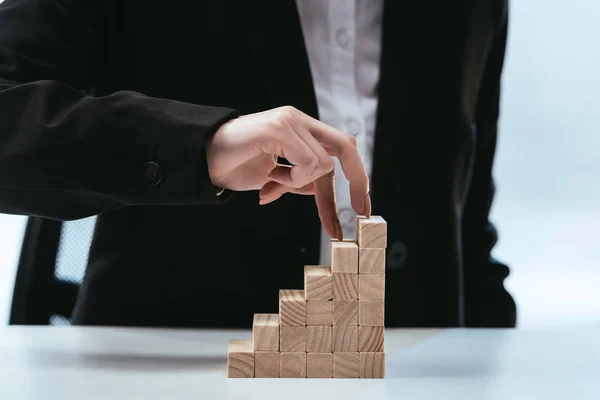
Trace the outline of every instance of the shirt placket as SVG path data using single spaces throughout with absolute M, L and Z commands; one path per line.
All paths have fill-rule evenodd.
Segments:
M 329 4 L 330 8 L 329 13 L 330 19 L 329 23 L 331 50 L 331 86 L 333 103 L 337 109 L 335 114 L 339 117 L 335 125 L 339 129 L 355 136 L 358 142 L 359 150 L 364 148 L 364 123 L 361 113 L 356 82 L 355 63 L 356 49 L 355 45 L 356 31 L 356 0 L 332 0 Z M 355 236 L 355 220 L 356 214 L 352 208 L 351 203 L 349 183 L 345 177 L 339 162 L 336 158 L 336 198 L 338 213 L 344 236 L 351 238 Z

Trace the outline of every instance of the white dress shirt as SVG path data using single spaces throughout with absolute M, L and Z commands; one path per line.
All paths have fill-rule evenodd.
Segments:
M 382 0 L 296 0 L 299 13 L 314 84 L 320 120 L 356 137 L 361 157 L 365 165 L 368 176 L 371 178 L 377 104 L 381 43 Z M 338 160 L 336 158 L 336 200 L 340 222 L 345 238 L 355 239 L 355 223 L 356 213 L 352 210 L 349 192 L 349 183 L 344 176 Z M 330 237 L 322 230 L 320 261 L 320 265 L 330 265 Z

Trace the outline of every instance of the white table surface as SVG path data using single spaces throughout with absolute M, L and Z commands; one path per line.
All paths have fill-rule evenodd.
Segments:
M 71 400 L 90 399 L 114 400 L 119 399 L 204 399 L 211 400 L 228 399 L 301 400 L 324 399 L 483 399 L 600 399 L 600 330 L 581 330 L 565 331 L 387 329 L 386 334 L 386 380 L 298 379 L 227 379 L 226 374 L 226 352 L 228 338 L 251 338 L 251 331 L 240 331 L 43 327 L 0 327 L 0 400 L 43 399 Z

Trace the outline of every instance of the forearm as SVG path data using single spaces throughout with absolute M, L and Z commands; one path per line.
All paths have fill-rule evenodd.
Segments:
M 205 140 L 223 123 L 237 114 L 234 110 L 201 106 L 164 99 L 150 98 L 134 92 L 120 92 L 101 98 L 91 97 L 56 81 L 43 81 L 11 85 L 4 80 L 0 95 L 0 212 L 39 215 L 61 219 L 79 218 L 128 205 L 202 204 L 218 201 L 208 175 L 204 146 Z M 148 162 L 156 163 L 163 175 L 149 181 L 144 168 Z

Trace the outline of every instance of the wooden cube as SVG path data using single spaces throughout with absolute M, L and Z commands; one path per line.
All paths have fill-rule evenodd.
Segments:
M 333 326 L 333 352 L 358 352 L 358 344 L 359 330 L 357 325 L 352 325 L 346 326 L 340 325 L 338 326 Z
M 279 304 L 280 326 L 306 326 L 306 301 L 304 297 L 304 290 L 280 290 L 279 299 Z
M 358 299 L 359 285 L 359 277 L 358 273 L 332 273 L 333 289 L 333 299 Z
M 306 351 L 310 353 L 329 353 L 333 351 L 332 342 L 333 344 L 332 329 L 334 329 L 330 326 L 307 326 L 307 334 Z
M 385 352 L 360 352 L 360 359 L 359 378 L 374 378 L 383 379 L 385 376 Z
M 332 326 L 332 321 L 333 301 L 329 300 L 306 300 L 306 324 L 309 326 Z
M 280 378 L 306 378 L 307 366 L 307 357 L 305 352 L 281 352 L 280 359 Z
M 331 249 L 331 273 L 358 273 L 358 247 L 355 241 L 340 241 L 333 238 L 330 243 Z
M 358 247 L 363 248 L 387 248 L 387 222 L 380 216 L 372 216 L 369 218 L 362 216 L 356 218 L 357 226 L 357 235 L 356 233 Z
M 359 306 L 358 325 L 365 326 L 384 326 L 384 300 L 359 300 Z
M 359 378 L 360 360 L 358 352 L 333 352 L 333 378 Z
M 358 277 L 358 298 L 361 300 L 384 300 L 385 296 L 385 275 L 379 274 L 359 274 Z
M 359 304 L 359 300 L 349 299 L 333 299 L 333 306 L 332 321 L 333 325 L 358 325 Z
M 358 352 L 384 352 L 384 326 L 358 326 Z
M 386 248 L 359 248 L 359 274 L 385 274 L 385 266 Z
M 280 378 L 280 352 L 264 351 L 255 351 L 255 378 Z
M 280 326 L 280 352 L 306 352 L 307 331 L 305 326 Z
M 333 353 L 307 353 L 307 378 L 332 378 L 333 374 Z
M 231 339 L 228 343 L 228 355 L 227 360 L 228 378 L 250 378 L 254 377 L 254 360 L 253 341 L 250 339 Z
M 316 266 L 305 266 L 304 276 L 305 298 L 307 300 L 328 300 L 332 299 L 332 276 L 330 267 Z
M 279 351 L 279 318 L 278 314 L 254 314 L 253 327 L 253 351 Z

